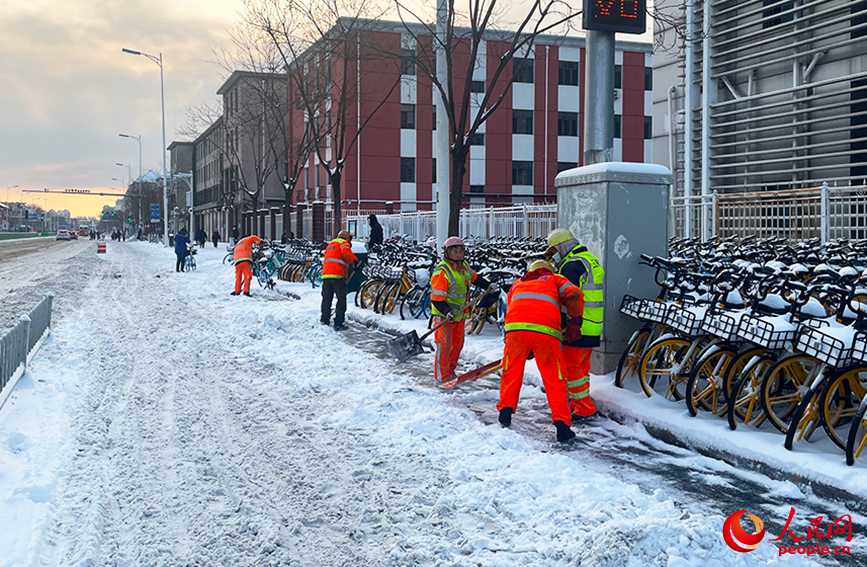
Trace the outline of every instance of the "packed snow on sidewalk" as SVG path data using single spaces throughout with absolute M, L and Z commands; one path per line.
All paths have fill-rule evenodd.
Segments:
M 464 406 L 318 324 L 319 296 L 307 287 L 281 282 L 273 293 L 254 288 L 252 297 L 229 297 L 234 271 L 220 262 L 225 251 L 208 248 L 199 253 L 196 273 L 175 273 L 173 251 L 150 243 L 110 243 L 108 254 L 93 259 L 102 275 L 81 283 L 88 298 L 81 309 L 60 319 L 0 415 L 0 567 L 50 565 L 440 565 L 447 566 L 590 565 L 730 566 L 811 563 L 805 556 L 779 558 L 770 544 L 745 555 L 728 549 L 721 536 L 724 517 L 703 509 L 699 503 L 677 502 L 660 489 L 647 491 L 630 482 L 589 470 L 559 451 L 541 451 L 516 432 L 483 423 Z M 467 356 L 484 357 L 498 338 L 469 338 Z

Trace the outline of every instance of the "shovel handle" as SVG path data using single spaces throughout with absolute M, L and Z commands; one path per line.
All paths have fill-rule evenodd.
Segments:
M 466 304 L 464 305 L 462 309 L 470 309 L 475 306 L 476 303 L 480 301 L 489 294 L 493 284 L 481 294 Z M 419 336 L 419 341 L 422 341 L 433 333 L 438 329 L 450 321 L 444 317 L 444 320 L 436 325 L 420 337 Z

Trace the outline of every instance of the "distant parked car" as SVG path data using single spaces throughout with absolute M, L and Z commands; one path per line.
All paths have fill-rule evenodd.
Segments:
M 72 240 L 77 240 L 78 238 L 78 237 L 77 233 L 73 230 L 68 231 L 68 233 L 71 241 Z
M 81 227 L 78 232 L 79 237 L 80 236 L 85 237 L 89 236 L 89 229 L 86 227 Z
M 69 241 L 70 239 L 70 234 L 68 231 L 64 230 L 59 230 L 56 235 L 56 240 L 64 240 Z

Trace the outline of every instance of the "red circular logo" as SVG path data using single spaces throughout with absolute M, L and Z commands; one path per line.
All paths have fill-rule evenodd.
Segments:
M 728 546 L 735 551 L 743 553 L 749 552 L 757 548 L 765 534 L 764 524 L 760 518 L 752 514 L 745 515 L 753 522 L 756 531 L 751 534 L 745 531 L 740 524 L 740 518 L 748 511 L 744 510 L 740 510 L 730 515 L 725 521 L 723 527 L 723 533 L 724 539 Z

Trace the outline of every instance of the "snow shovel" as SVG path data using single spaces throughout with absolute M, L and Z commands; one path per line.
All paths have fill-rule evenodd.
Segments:
M 441 388 L 445 389 L 449 389 L 468 381 L 474 381 L 482 377 L 490 374 L 502 368 L 502 361 L 498 360 L 470 371 L 440 385 Z
M 411 357 L 424 352 L 422 341 L 433 333 L 439 328 L 450 321 L 447 319 L 444 320 L 419 337 L 415 330 L 390 340 L 387 343 L 390 353 L 400 362 L 404 362 Z M 494 286 L 492 284 L 490 287 L 464 306 L 464 309 L 472 309 L 474 305 L 488 295 Z

